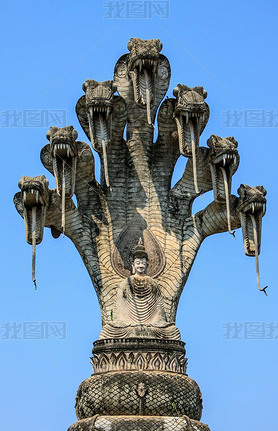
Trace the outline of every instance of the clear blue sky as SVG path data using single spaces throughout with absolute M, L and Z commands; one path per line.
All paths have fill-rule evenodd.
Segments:
M 101 80 L 112 79 L 114 64 L 121 55 L 127 52 L 129 37 L 160 38 L 163 44 L 163 53 L 170 59 L 172 74 L 169 96 L 177 83 L 205 86 L 212 115 L 200 141 L 203 146 L 211 134 L 234 136 L 238 140 L 241 164 L 233 179 L 233 194 L 242 182 L 253 186 L 263 184 L 268 191 L 267 213 L 263 221 L 262 248 L 260 258 L 262 285 L 269 284 L 269 297 L 257 291 L 254 259 L 244 256 L 242 236 L 239 230 L 235 241 L 228 233 L 210 237 L 203 243 L 180 301 L 177 322 L 187 346 L 188 374 L 200 384 L 204 401 L 203 420 L 214 431 L 278 429 L 277 412 L 277 360 L 278 328 L 266 339 L 260 339 L 260 331 L 272 322 L 278 326 L 277 299 L 277 146 L 278 114 L 277 91 L 277 2 L 273 0 L 180 1 L 170 0 L 170 16 L 163 19 L 158 16 L 158 8 L 151 19 L 133 17 L 122 1 L 124 18 L 104 18 L 110 12 L 102 1 L 39 1 L 10 2 L 3 0 L 0 20 L 1 44 L 1 105 L 0 130 L 2 147 L 1 156 L 1 224 L 2 270 L 0 347 L 1 351 L 1 429 L 15 431 L 62 431 L 75 421 L 74 400 L 78 385 L 91 374 L 89 358 L 93 341 L 98 338 L 100 327 L 100 313 L 95 294 L 77 251 L 67 238 L 54 240 L 46 229 L 43 243 L 37 248 L 37 269 L 38 291 L 34 291 L 31 278 L 31 248 L 25 241 L 24 224 L 14 208 L 12 200 L 21 176 L 45 174 L 54 188 L 54 180 L 40 163 L 40 149 L 46 142 L 45 134 L 49 126 L 33 127 L 20 116 L 31 112 L 66 110 L 68 125 L 73 125 L 79 131 L 79 139 L 87 141 L 75 115 L 75 103 L 82 94 L 82 84 L 87 78 Z M 24 338 L 22 330 L 24 322 L 67 322 L 67 337 L 60 340 L 56 334 L 44 340 Z M 224 331 L 221 325 L 234 321 L 249 328 L 248 337 L 258 335 L 257 339 L 223 339 Z M 16 322 L 19 331 L 17 339 L 4 339 L 8 322 Z M 233 121 L 225 125 L 225 113 L 234 109 L 241 117 L 237 127 Z M 194 205 L 198 209 L 210 202 L 211 195 Z M 18 127 L 7 115 L 14 112 L 18 115 Z M 181 175 L 182 162 L 174 176 Z M 257 322 L 256 328 L 249 322 Z

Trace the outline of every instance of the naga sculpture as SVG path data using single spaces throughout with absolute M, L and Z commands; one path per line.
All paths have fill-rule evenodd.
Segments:
M 201 423 L 202 399 L 199 387 L 186 373 L 185 349 L 175 322 L 179 299 L 200 246 L 206 237 L 219 232 L 230 231 L 242 227 L 245 253 L 256 258 L 258 286 L 266 295 L 266 288 L 260 288 L 258 256 L 260 251 L 262 217 L 265 213 L 266 191 L 262 186 L 252 187 L 241 185 L 238 191 L 239 197 L 230 194 L 232 177 L 239 165 L 238 144 L 233 137 L 223 138 L 213 135 L 208 139 L 206 148 L 199 146 L 199 140 L 209 118 L 209 108 L 206 102 L 207 92 L 201 87 L 190 87 L 179 84 L 173 89 L 174 98 L 163 99 L 169 87 L 171 70 L 167 58 L 160 53 L 162 46 L 161 41 L 132 38 L 128 45 L 129 53 L 121 56 L 115 66 L 114 80 L 99 82 L 89 79 L 83 85 L 84 94 L 77 103 L 76 110 L 80 125 L 101 159 L 101 182 L 95 180 L 94 156 L 88 144 L 77 140 L 77 133 L 72 126 L 63 128 L 50 128 L 47 137 L 50 142 L 41 150 L 41 162 L 55 178 L 56 188 L 50 191 L 45 177 L 22 177 L 19 184 L 21 191 L 16 194 L 14 200 L 16 208 L 25 221 L 27 242 L 33 245 L 33 279 L 35 280 L 35 247 L 42 239 L 44 226 L 50 228 L 55 239 L 62 233 L 71 239 L 81 256 L 90 276 L 99 300 L 103 326 L 99 339 L 94 344 L 92 362 L 94 374 L 80 385 L 76 399 L 77 422 L 70 427 L 68 431 L 117 430 L 182 430 L 209 431 L 208 426 Z M 201 211 L 192 215 L 192 203 L 200 194 L 214 190 L 214 201 Z M 175 165 L 180 155 L 188 158 L 183 175 L 175 186 L 171 188 L 171 179 Z M 153 142 L 155 117 L 159 106 L 157 141 Z M 71 200 L 74 193 L 76 197 L 77 205 Z
M 18 184 L 21 191 L 20 201 L 19 202 L 21 214 L 24 214 L 26 241 L 31 244 L 33 249 L 32 258 L 32 278 L 36 289 L 35 267 L 36 253 L 36 245 L 42 242 L 46 213 L 49 200 L 49 192 L 48 187 L 49 183 L 45 176 L 41 175 L 33 178 L 23 176 Z

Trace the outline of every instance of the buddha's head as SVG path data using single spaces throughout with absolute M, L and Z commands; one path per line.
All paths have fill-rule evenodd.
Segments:
M 148 264 L 148 255 L 146 251 L 141 238 L 140 238 L 138 243 L 134 250 L 132 257 L 132 274 L 142 276 L 146 275 L 147 268 Z

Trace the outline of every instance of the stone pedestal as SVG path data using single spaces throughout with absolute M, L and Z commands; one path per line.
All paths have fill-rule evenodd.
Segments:
M 187 376 L 184 342 L 174 340 L 127 338 L 128 339 L 113 339 L 99 340 L 94 343 L 92 362 L 93 368 L 93 375 L 81 383 L 76 396 L 76 412 L 78 421 L 70 427 L 68 431 L 88 431 L 99 430 L 103 431 L 142 430 L 154 431 L 163 430 L 184 430 L 209 431 L 208 426 L 201 423 L 202 399 L 200 390 L 196 382 Z

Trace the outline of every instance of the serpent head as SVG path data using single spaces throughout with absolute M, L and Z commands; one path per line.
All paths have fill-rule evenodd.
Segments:
M 210 165 L 215 201 L 221 201 L 225 200 L 225 188 L 223 176 L 223 169 L 224 171 L 224 175 L 227 179 L 229 195 L 231 191 L 231 182 L 232 176 L 238 168 L 239 162 L 239 155 L 237 150 L 238 144 L 236 140 L 232 137 L 222 138 L 215 135 L 211 135 L 207 142 L 207 144 L 210 150 Z
M 266 209 L 266 201 L 265 197 L 267 193 L 263 186 L 251 187 L 242 183 L 238 190 L 239 196 L 239 202 L 238 209 L 240 216 L 243 233 L 244 245 L 245 254 L 249 256 L 255 256 L 256 240 L 257 236 L 257 242 L 258 254 L 260 250 L 261 234 L 261 230 L 262 218 L 265 213 Z
M 206 90 L 202 87 L 195 87 L 191 88 L 185 85 L 179 84 L 173 89 L 173 94 L 176 98 L 176 102 L 174 112 L 174 118 L 177 125 L 180 153 L 190 158 L 192 155 L 192 140 L 194 140 L 195 148 L 197 151 L 199 144 L 199 137 L 208 121 L 209 115 L 209 108 L 206 102 L 204 101 L 207 96 Z
M 49 191 L 48 187 L 49 183 L 44 175 L 34 177 L 22 176 L 18 184 L 21 191 L 21 196 L 23 207 L 23 213 L 25 224 L 26 241 L 30 244 L 32 244 L 32 232 L 35 228 L 36 244 L 38 244 L 42 241 L 43 235 L 45 217 L 49 199 Z
M 46 136 L 50 143 L 50 152 L 53 162 L 53 169 L 56 182 L 57 193 L 61 196 L 62 192 L 63 180 L 65 185 L 65 194 L 70 197 L 74 194 L 75 185 L 77 154 L 76 141 L 78 134 L 76 130 L 71 125 L 63 128 L 51 127 Z
M 148 118 L 150 124 L 150 111 L 155 99 L 155 82 L 157 74 L 159 59 L 159 54 L 162 48 L 162 43 L 157 39 L 145 40 L 137 38 L 131 38 L 128 44 L 128 48 L 130 52 L 128 59 L 128 71 L 133 83 L 134 99 L 137 104 L 147 108 Z
M 89 79 L 84 82 L 83 87 L 85 94 L 86 106 L 89 124 L 91 142 L 95 150 L 100 151 L 102 147 L 102 143 L 104 142 L 107 148 L 111 140 L 111 114 L 114 94 L 117 89 L 115 83 L 111 80 L 100 82 L 90 79 Z

